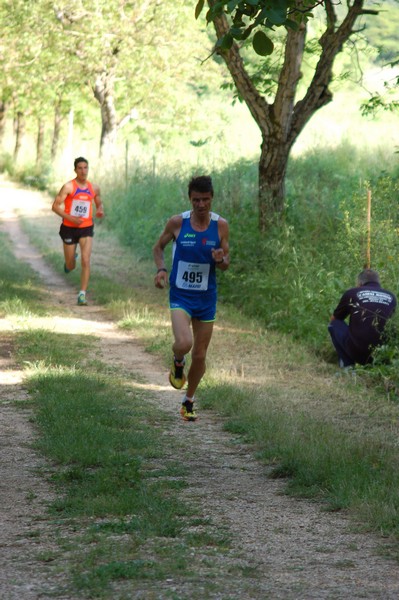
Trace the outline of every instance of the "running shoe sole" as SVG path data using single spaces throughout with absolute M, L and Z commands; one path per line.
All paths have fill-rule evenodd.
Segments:
M 186 382 L 186 378 L 184 374 L 183 373 L 183 377 L 180 379 L 175 379 L 174 374 L 173 376 L 172 370 L 169 375 L 169 381 L 172 387 L 179 390 L 184 386 Z
M 194 412 L 193 413 L 189 413 L 187 412 L 185 407 L 183 406 L 180 410 L 180 412 L 181 416 L 184 421 L 195 421 L 198 419 L 198 415 Z

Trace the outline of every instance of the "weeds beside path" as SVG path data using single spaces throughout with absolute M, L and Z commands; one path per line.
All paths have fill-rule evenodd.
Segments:
M 170 449 L 179 448 L 179 457 L 158 458 L 154 468 L 161 469 L 163 461 L 179 458 L 188 468 L 185 475 L 186 487 L 180 490 L 181 501 L 192 507 L 193 514 L 187 515 L 208 523 L 208 537 L 188 548 L 191 568 L 156 581 L 141 579 L 115 582 L 109 598 L 252 599 L 393 599 L 399 597 L 399 575 L 397 564 L 379 555 L 379 540 L 374 536 L 354 532 L 348 519 L 340 515 L 323 512 L 319 504 L 284 496 L 284 482 L 267 478 L 268 468 L 255 460 L 250 448 L 223 430 L 223 419 L 212 412 L 201 410 L 201 420 L 194 424 L 180 422 L 177 411 L 181 395 L 167 386 L 167 372 L 144 349 L 133 333 L 124 333 L 116 327 L 104 310 L 94 304 L 84 308 L 75 306 L 75 291 L 64 278 L 47 265 L 22 232 L 14 211 L 28 209 L 38 215 L 44 204 L 39 194 L 17 189 L 9 185 L 7 189 L 9 211 L 2 210 L 1 221 L 14 243 L 17 257 L 29 263 L 39 274 L 46 289 L 53 316 L 30 321 L 29 327 L 94 336 L 101 361 L 116 370 L 120 377 L 146 393 L 146 400 L 156 405 L 168 418 L 159 429 L 159 434 L 171 440 Z M 7 369 L 13 364 L 5 362 L 2 366 L 2 401 L 0 405 L 0 417 L 4 430 L 8 426 L 13 443 L 6 442 L 7 459 L 0 462 L 0 481 L 8 483 L 2 493 L 3 521 L 14 525 L 6 529 L 5 558 L 0 567 L 0 582 L 6 582 L 4 600 L 50 598 L 64 585 L 70 555 L 60 549 L 54 553 L 55 541 L 48 532 L 32 547 L 33 533 L 39 526 L 46 531 L 49 519 L 44 506 L 52 498 L 43 476 L 36 469 L 44 470 L 43 460 L 29 449 L 36 434 L 29 422 L 29 414 L 14 407 L 13 400 L 27 401 L 19 373 L 14 381 L 7 377 Z M 3 320 L 1 340 L 11 339 L 14 325 Z M 151 543 L 147 542 L 142 550 L 143 559 L 152 556 Z M 73 539 L 73 534 L 67 528 L 58 532 L 59 537 Z M 213 553 L 209 529 L 220 542 Z M 190 524 L 191 534 L 200 537 L 203 529 Z M 48 563 L 37 558 L 41 551 L 52 558 Z M 287 375 L 275 373 L 281 387 Z M 4 361 L 13 348 L 9 344 Z M 73 600 L 80 596 L 60 595 Z M 122 542 L 115 534 L 114 544 Z

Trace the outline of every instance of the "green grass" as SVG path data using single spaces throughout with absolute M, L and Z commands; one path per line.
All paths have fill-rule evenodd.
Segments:
M 379 271 L 383 286 L 398 294 L 397 277 L 399 247 L 397 198 L 399 190 L 398 169 L 394 156 L 377 151 L 362 150 L 346 141 L 336 148 L 315 148 L 306 154 L 291 158 L 287 175 L 287 202 L 281 225 L 270 229 L 265 236 L 259 235 L 257 218 L 257 165 L 255 161 L 243 160 L 227 167 L 212 170 L 215 192 L 213 209 L 227 218 L 230 225 L 232 267 L 219 278 L 219 299 L 243 312 L 248 318 L 256 317 L 263 326 L 292 336 L 327 361 L 335 360 L 329 337 L 326 333 L 326 325 L 342 293 L 354 284 L 366 261 L 366 211 L 367 188 L 372 189 L 371 266 Z M 150 261 L 152 245 L 160 233 L 168 216 L 187 208 L 186 182 L 189 176 L 183 169 L 178 173 L 165 169 L 155 175 L 150 173 L 136 174 L 131 189 L 122 189 L 113 182 L 104 182 L 104 194 L 111 183 L 108 225 L 124 244 L 128 244 L 141 262 Z M 390 344 L 393 349 L 399 347 L 398 341 L 392 336 Z M 395 368 L 391 368 L 391 376 L 395 379 Z M 166 261 L 170 263 L 170 253 L 166 253 Z
M 30 269 L 28 265 L 18 262 L 11 251 L 8 237 L 4 234 L 0 233 L 1 253 L 0 292 L 0 314 L 4 315 L 6 314 L 21 317 L 28 317 L 34 314 L 44 315 L 45 311 L 39 302 L 43 297 L 43 293 L 39 286 L 39 281 L 37 275 Z
M 313 198 L 302 215 L 302 198 L 290 199 L 282 228 L 261 239 L 256 230 L 256 212 L 250 185 L 252 165 L 238 165 L 231 179 L 249 192 L 242 195 L 242 213 L 237 210 L 241 199 L 223 185 L 223 173 L 217 174 L 217 184 L 222 191 L 220 212 L 231 220 L 233 268 L 221 278 L 220 329 L 215 332 L 208 363 L 209 371 L 201 389 L 201 406 L 223 414 L 227 430 L 251 443 L 259 458 L 271 465 L 272 476 L 287 479 L 287 493 L 320 500 L 327 510 L 344 510 L 372 531 L 392 536 L 394 555 L 398 540 L 397 428 L 399 405 L 395 388 L 389 388 L 396 345 L 395 335 L 374 369 L 358 370 L 355 379 L 334 378 L 333 369 L 319 357 L 333 358 L 327 338 L 326 326 L 331 309 L 360 267 L 364 229 L 364 196 L 353 172 L 339 192 L 337 178 L 330 182 L 326 172 L 329 162 L 315 164 L 310 160 L 301 165 L 311 182 L 320 182 L 318 196 L 310 189 Z M 161 577 L 185 545 L 206 543 L 207 535 L 182 540 L 176 529 L 168 544 L 156 544 L 160 564 L 155 565 L 151 540 L 163 523 L 152 523 L 146 516 L 146 503 L 160 491 L 144 465 L 152 458 L 140 446 L 147 438 L 143 430 L 152 416 L 129 413 L 134 407 L 125 405 L 126 388 L 111 372 L 105 377 L 94 364 L 88 364 L 82 373 L 67 357 L 60 362 L 55 338 L 68 347 L 66 339 L 56 336 L 41 354 L 57 357 L 37 364 L 43 371 L 32 380 L 32 392 L 43 394 L 44 417 L 60 437 L 59 447 L 52 450 L 60 467 L 53 482 L 67 491 L 57 502 L 56 511 L 67 518 L 100 519 L 78 539 L 84 548 L 74 569 L 75 584 L 100 595 L 96 581 L 111 583 L 118 572 L 123 577 Z M 124 328 L 130 329 L 148 350 L 163 358 L 165 365 L 170 354 L 170 327 L 166 310 L 166 297 L 153 289 L 149 229 L 141 238 L 140 223 L 149 216 L 148 207 L 136 205 L 131 220 L 133 249 L 120 250 L 110 232 L 104 232 L 104 243 L 118 255 L 119 269 L 112 267 L 99 277 L 93 268 L 91 291 L 98 302 L 104 303 Z M 396 206 L 397 182 L 394 176 L 375 176 L 373 187 L 376 203 L 372 254 L 387 286 L 395 290 L 396 265 L 387 257 L 397 255 Z M 110 513 L 112 503 L 106 492 L 119 451 L 125 461 L 129 444 L 137 448 L 135 459 L 119 465 L 118 478 L 123 482 L 138 477 L 137 517 L 124 513 L 131 490 L 117 491 L 116 513 Z M 82 393 L 85 408 L 53 405 L 59 389 L 72 390 L 75 400 Z M 140 429 L 134 441 L 120 425 L 118 414 L 124 414 L 123 422 L 141 421 Z M 71 421 L 71 448 L 62 441 L 62 428 L 54 423 Z M 180 512 L 170 499 L 178 497 L 179 488 L 168 487 L 166 496 L 173 515 Z M 119 537 L 116 551 L 109 534 L 119 531 L 136 533 L 128 540 Z M 110 393 L 118 405 L 117 414 L 110 414 L 106 399 Z M 81 439 L 90 439 L 90 425 L 96 433 L 89 454 Z M 136 245 L 140 246 L 139 258 L 130 272 L 125 265 L 133 260 Z M 225 538 L 210 534 L 220 551 L 225 547 Z M 36 359 L 29 351 L 20 359 L 34 365 Z M 99 404 L 92 408 L 89 390 L 95 390 Z M 61 257 L 53 254 L 53 260 L 61 265 Z M 150 217 L 157 218 L 156 202 Z M 172 517 L 164 523 L 174 529 Z M 78 423 L 73 422 L 75 412 L 81 416 Z M 37 346 L 26 338 L 26 347 Z M 88 540 L 95 540 L 87 553 Z M 43 444 L 47 434 L 43 423 Z M 104 451 L 103 439 L 110 443 Z
M 399 459 L 395 445 L 390 444 L 388 440 L 378 439 L 361 430 L 348 432 L 342 427 L 299 409 L 294 412 L 267 393 L 261 394 L 259 390 L 253 390 L 248 395 L 248 389 L 239 386 L 213 383 L 208 388 L 204 406 L 222 412 L 227 418 L 224 426 L 229 432 L 242 436 L 244 440 L 257 448 L 257 457 L 272 466 L 270 477 L 287 479 L 287 493 L 297 496 L 316 499 L 324 503 L 327 510 L 345 510 L 361 518 L 364 524 L 372 530 L 399 538 Z
M 69 563 L 71 590 L 92 597 L 109 597 L 114 583 L 122 581 L 159 581 L 187 570 L 189 548 L 196 547 L 206 555 L 215 548 L 222 552 L 228 541 L 212 524 L 197 517 L 193 503 L 187 506 L 180 496 L 180 491 L 185 488 L 185 468 L 179 459 L 182 449 L 177 441 L 161 435 L 171 419 L 149 402 L 148 393 L 139 390 L 97 360 L 90 358 L 95 350 L 95 339 L 91 337 L 58 334 L 43 330 L 19 331 L 15 340 L 19 360 L 30 368 L 26 382 L 40 435 L 36 446 L 52 463 L 51 480 L 57 494 L 50 507 L 51 518 L 57 521 L 61 547 L 67 552 L 71 542 L 63 531 L 63 525 L 77 529 L 73 544 L 74 551 Z M 204 533 L 197 539 L 188 529 L 201 523 Z
M 180 495 L 186 486 L 186 468 L 180 459 L 183 449 L 179 440 L 167 435 L 170 418 L 149 401 L 149 393 L 134 385 L 142 380 L 138 374 L 123 375 L 115 368 L 101 363 L 97 358 L 96 338 L 92 336 L 57 333 L 49 329 L 30 327 L 30 319 L 45 314 L 42 307 L 45 296 L 33 273 L 14 259 L 4 237 L 4 251 L 0 257 L 0 277 L 10 278 L 0 291 L 0 300 L 5 308 L 3 314 L 9 318 L 15 315 L 13 305 L 7 305 L 6 300 L 18 290 L 25 307 L 23 324 L 13 334 L 14 354 L 19 363 L 27 368 L 25 384 L 30 399 L 17 405 L 33 410 L 33 421 L 38 432 L 36 447 L 47 459 L 48 467 L 43 472 L 49 479 L 54 497 L 49 506 L 48 518 L 58 549 L 37 552 L 37 561 L 49 564 L 62 564 L 62 570 L 67 573 L 67 587 L 62 592 L 78 597 L 124 598 L 123 586 L 149 585 L 157 588 L 166 577 L 182 578 L 196 589 L 197 569 L 209 580 L 207 586 L 217 588 L 218 571 L 212 563 L 213 556 L 230 550 L 229 534 L 197 513 L 194 499 L 187 505 Z M 194 573 L 190 569 L 190 554 L 195 547 L 201 556 Z M 32 530 L 29 537 L 40 538 L 40 530 Z M 27 285 L 26 281 L 34 281 L 37 286 Z M 27 502 L 33 498 L 28 490 Z M 195 533 L 195 528 L 200 528 L 202 533 Z

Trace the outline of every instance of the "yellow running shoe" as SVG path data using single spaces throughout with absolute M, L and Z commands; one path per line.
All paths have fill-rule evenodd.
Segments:
M 181 417 L 182 415 L 183 420 L 188 421 L 193 421 L 197 420 L 198 417 L 194 410 L 193 403 L 194 405 L 194 403 L 186 399 L 182 404 L 180 411 Z
M 176 361 L 174 358 L 169 376 L 169 381 L 172 386 L 176 389 L 181 389 L 186 382 L 186 378 L 184 372 L 185 361 Z

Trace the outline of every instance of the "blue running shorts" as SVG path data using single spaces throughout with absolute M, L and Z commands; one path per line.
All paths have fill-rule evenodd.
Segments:
M 216 309 L 217 295 L 216 293 L 208 294 L 188 294 L 178 288 L 172 287 L 169 294 L 170 306 L 171 311 L 179 309 L 183 310 L 191 317 L 203 322 L 213 322 L 216 318 Z

